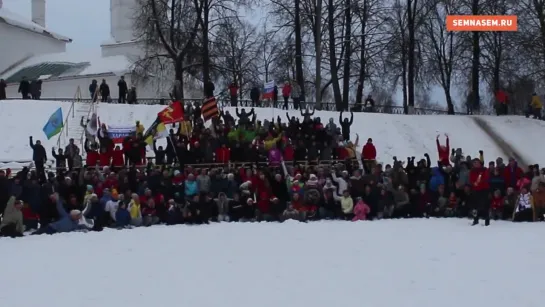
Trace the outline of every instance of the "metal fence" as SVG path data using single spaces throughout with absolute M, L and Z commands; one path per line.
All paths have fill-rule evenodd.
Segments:
M 274 107 L 282 109 L 284 104 L 282 100 L 275 103 L 271 101 L 262 101 L 255 105 L 252 105 L 252 100 L 243 99 L 239 99 L 237 105 L 239 107 Z M 379 105 L 366 110 L 363 112 L 389 114 L 404 114 L 404 108 L 401 106 L 381 106 Z M 137 104 L 142 105 L 167 105 L 171 100 L 167 98 L 139 98 Z M 444 115 L 448 114 L 447 109 L 440 109 L 420 108 L 416 107 L 413 114 L 418 115 Z M 336 105 L 332 102 L 323 102 L 315 108 L 316 110 L 329 111 L 336 111 Z M 231 103 L 229 99 L 221 96 L 217 97 L 219 107 L 230 107 Z M 41 100 L 60 101 L 73 102 L 75 98 L 41 98 Z M 203 99 L 188 98 L 190 99 L 183 99 L 184 103 L 202 103 Z M 313 108 L 316 106 L 315 102 L 303 102 L 300 106 Z M 93 99 L 80 99 L 77 101 L 90 103 Z M 295 108 L 291 102 L 287 105 L 289 110 L 293 110 Z M 468 115 L 464 112 L 455 112 L 455 115 Z M 111 103 L 116 103 L 116 100 L 112 100 Z M 10 100 L 21 100 L 19 99 L 7 99 Z

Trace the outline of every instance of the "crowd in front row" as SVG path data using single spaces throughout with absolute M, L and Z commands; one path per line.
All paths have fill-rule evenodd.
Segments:
M 482 217 L 486 226 L 493 219 L 520 221 L 542 221 L 545 213 L 545 171 L 535 165 L 523 171 L 512 158 L 505 164 L 500 157 L 484 166 L 484 152 L 475 158 L 464 155 L 461 149 L 450 149 L 449 138 L 443 146 L 438 135 L 436 159 L 427 154 L 419 160 L 412 156 L 383 164 L 377 163 L 377 152 L 372 139 L 368 139 L 361 152 L 357 151 L 359 135 L 352 142 L 350 130 L 353 118 L 345 118 L 341 112 L 337 121 L 331 117 L 325 124 L 309 110 L 301 110 L 301 118 L 291 117 L 258 121 L 253 111 L 237 110 L 236 118 L 228 112 L 223 113 L 207 127 L 203 121 L 199 109 L 188 107 L 185 120 L 172 127 L 165 147 L 153 145 L 154 159 L 146 159 L 146 145 L 141 124 L 137 123 L 136 134 L 125 139 L 120 146 L 108 137 L 105 126 L 101 127 L 95 136 L 89 135 L 85 143 L 86 163 L 81 163 L 79 148 L 72 143 L 54 153 L 58 169 L 56 173 L 46 171 L 43 166 L 47 154 L 43 146 L 31 139 L 36 169 L 24 169 L 16 174 L 9 174 L 9 170 L 0 170 L 0 210 L 3 214 L 0 229 L 1 236 L 21 236 L 26 233 L 45 234 L 90 230 L 99 231 L 107 227 L 120 229 L 158 224 L 199 224 L 215 222 L 235 222 L 336 219 L 351 221 L 417 217 L 470 217 L 476 226 Z

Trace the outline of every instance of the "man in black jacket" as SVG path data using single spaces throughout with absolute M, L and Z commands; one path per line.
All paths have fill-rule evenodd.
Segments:
M 91 84 L 89 86 L 89 90 L 90 96 L 93 102 L 96 102 L 97 100 L 98 95 L 97 91 L 98 85 L 97 80 L 93 79 Z
M 110 89 L 107 83 L 106 82 L 104 78 L 99 88 L 99 91 L 102 97 L 101 102 L 108 102 L 108 101 L 110 94 Z
M 7 84 L 4 79 L 0 79 L 0 100 L 5 100 L 7 98 L 6 91 Z
M 40 100 L 42 88 L 42 80 L 33 80 L 30 84 L 30 94 L 33 100 Z
M 30 84 L 26 77 L 23 77 L 18 89 L 18 93 L 21 93 L 22 97 L 22 99 L 29 99 L 30 88 Z
M 214 95 L 215 86 L 210 79 L 209 80 L 208 79 L 204 85 L 204 90 L 205 96 L 206 98 L 213 97 Z
M 40 141 L 38 139 L 35 144 L 33 141 L 33 137 L 31 135 L 29 138 L 29 144 L 30 146 L 33 150 L 33 159 L 36 169 L 39 178 L 41 182 L 45 182 L 46 181 L 44 165 L 46 163 L 47 159 L 47 154 L 45 148 L 42 146 Z
M 118 84 L 119 94 L 118 103 L 126 103 L 126 98 L 128 91 L 128 87 L 126 81 L 124 80 L 124 76 L 121 76 L 120 81 L 119 79 Z

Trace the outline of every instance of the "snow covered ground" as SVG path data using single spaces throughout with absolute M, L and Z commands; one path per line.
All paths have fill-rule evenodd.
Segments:
M 470 227 L 466 219 L 388 220 L 371 222 L 257 223 L 215 224 L 203 226 L 161 226 L 128 230 L 108 230 L 98 233 L 76 233 L 25 237 L 20 239 L 0 239 L 3 267 L 1 277 L 0 306 L 34 307 L 47 302 L 59 306 L 95 307 L 124 306 L 138 307 L 173 306 L 302 307 L 362 306 L 385 307 L 415 306 L 422 307 L 457 307 L 464 306 L 527 307 L 542 306 L 545 298 L 545 289 L 539 275 L 545 255 L 539 224 L 492 223 L 490 227 Z
M 391 163 L 393 156 L 403 160 L 410 156 L 421 158 L 424 153 L 429 153 L 433 161 L 437 158 L 435 139 L 437 135 L 441 135 L 441 143 L 446 142 L 443 134 L 447 133 L 450 137 L 451 148 L 462 148 L 465 155 L 478 156 L 478 151 L 483 149 L 487 161 L 503 155 L 500 150 L 474 122 L 470 117 L 464 116 L 431 115 L 421 116 L 356 113 L 351 131 L 353 141 L 359 133 L 361 147 L 368 138 L 372 138 L 377 149 L 379 158 L 382 162 Z M 31 160 L 32 152 L 28 144 L 28 136 L 33 135 L 35 140 L 41 140 L 49 153 L 52 146 L 56 146 L 57 138 L 46 140 L 42 129 L 49 117 L 59 106 L 63 108 L 65 118 L 70 107 L 69 102 L 38 101 L 0 101 L 0 121 L 2 130 L 9 132 L 4 134 L 0 151 L 0 162 Z M 526 119 L 521 117 L 487 117 L 491 124 L 509 138 L 510 142 L 531 158 L 537 159 L 534 144 L 526 141 L 534 139 L 545 130 L 545 123 Z M 122 105 L 101 103 L 98 108 L 101 121 L 113 125 L 132 125 L 139 119 L 146 128 L 155 120 L 157 113 L 165 107 L 158 105 Z M 263 120 L 279 116 L 286 122 L 286 111 L 270 108 L 255 108 L 259 119 Z M 331 117 L 338 125 L 339 112 L 316 111 L 315 116 L 320 116 L 325 125 Z M 299 111 L 288 111 L 289 116 L 300 116 Z M 19 168 L 20 164 L 4 164 L 0 166 Z M 235 108 L 226 108 L 231 114 L 235 115 Z M 71 119 L 79 122 L 79 117 Z

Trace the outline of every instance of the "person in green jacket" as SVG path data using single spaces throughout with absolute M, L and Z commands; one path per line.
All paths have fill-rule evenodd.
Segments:
M 23 205 L 22 201 L 17 201 L 15 196 L 11 196 L 4 211 L 2 223 L 0 225 L 0 236 L 9 237 L 19 237 L 23 236 L 24 228 L 22 210 Z

